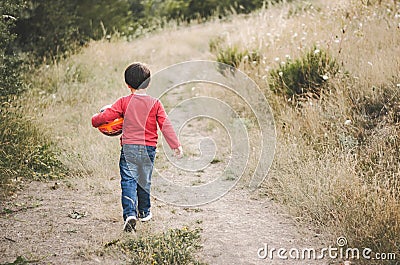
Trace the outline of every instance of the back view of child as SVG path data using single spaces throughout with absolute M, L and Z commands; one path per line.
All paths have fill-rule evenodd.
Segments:
M 160 101 L 146 94 L 146 90 L 150 82 L 150 71 L 143 63 L 133 63 L 126 68 L 125 73 L 125 81 L 132 94 L 120 98 L 110 107 L 92 117 L 92 126 L 97 127 L 110 122 L 123 116 L 124 120 L 121 141 L 122 146 L 119 165 L 121 178 L 122 200 L 124 227 L 124 231 L 129 232 L 135 230 L 137 218 L 142 221 L 147 221 L 151 219 L 152 215 L 150 209 L 150 195 L 151 179 L 158 137 L 157 130 L 157 124 L 171 149 L 173 149 L 176 155 L 180 157 L 183 155 L 183 151 L 175 132 Z

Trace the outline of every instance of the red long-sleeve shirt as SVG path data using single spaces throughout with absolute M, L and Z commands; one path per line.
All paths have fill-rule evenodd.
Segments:
M 179 147 L 180 143 L 163 107 L 159 100 L 148 95 L 132 94 L 131 95 L 119 98 L 111 107 L 100 113 L 93 116 L 92 119 L 92 123 L 93 127 L 97 127 L 121 117 L 124 117 L 123 129 L 121 139 L 121 144 L 135 144 L 151 146 L 156 146 L 158 138 L 157 129 L 157 124 L 171 149 L 175 149 Z

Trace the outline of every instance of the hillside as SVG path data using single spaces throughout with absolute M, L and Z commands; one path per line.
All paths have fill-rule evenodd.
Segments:
M 374 261 L 378 264 L 396 264 L 399 258 L 400 218 L 400 160 L 400 93 L 400 4 L 395 1 L 336 1 L 285 2 L 248 15 L 238 15 L 197 25 L 170 28 L 129 41 L 117 38 L 89 43 L 80 53 L 50 65 L 43 65 L 32 74 L 27 92 L 21 100 L 24 114 L 35 122 L 61 151 L 60 159 L 74 176 L 57 180 L 26 182 L 15 196 L 1 205 L 0 226 L 4 234 L 0 247 L 0 263 L 12 262 L 19 256 L 39 264 L 140 264 L 134 249 L 128 248 L 140 239 L 175 229 L 183 233 L 199 227 L 200 240 L 195 233 L 187 235 L 194 259 L 213 264 L 290 264 L 295 261 L 259 259 L 256 252 L 266 244 L 276 248 L 317 248 L 336 246 L 337 237 L 346 237 L 349 248 L 372 248 L 373 253 L 397 254 L 397 260 Z M 263 161 L 259 161 L 261 143 L 260 123 L 244 100 L 225 88 L 210 84 L 181 85 L 161 98 L 167 110 L 171 110 L 182 101 L 202 96 L 226 102 L 237 112 L 247 131 L 247 141 L 250 153 L 243 176 L 235 187 L 220 199 L 205 205 L 193 207 L 178 207 L 153 198 L 154 220 L 148 224 L 140 224 L 136 235 L 122 234 L 118 163 L 120 147 L 118 138 L 105 137 L 91 127 L 90 117 L 102 107 L 129 92 L 123 82 L 123 70 L 132 61 L 146 62 L 154 73 L 174 64 L 191 60 L 216 60 L 236 66 L 255 81 L 271 107 L 277 138 L 274 161 L 266 179 L 256 191 L 248 188 L 249 179 Z M 228 140 L 230 136 L 218 121 L 201 117 L 189 121 L 179 134 L 187 157 L 195 161 L 202 156 L 199 139 L 212 138 L 217 147 L 216 155 L 206 168 L 192 172 L 177 169 L 163 151 L 165 146 L 159 145 L 155 168 L 172 179 L 186 186 L 199 186 L 213 181 L 214 176 L 225 170 L 233 148 Z M 287 85 L 298 77 L 297 69 L 288 67 L 307 55 L 318 57 L 317 70 L 328 60 L 333 66 L 318 74 L 317 80 L 297 91 Z M 315 62 L 302 60 L 301 72 L 312 68 Z M 325 264 L 341 264 L 345 259 L 327 259 Z M 374 264 L 370 261 L 351 259 L 352 264 Z M 298 260 L 296 264 L 310 264 L 310 260 Z M 151 253 L 154 241 L 147 241 Z M 211 103 L 208 108 L 219 108 Z

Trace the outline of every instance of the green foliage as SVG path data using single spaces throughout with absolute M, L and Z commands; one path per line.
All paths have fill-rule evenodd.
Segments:
M 38 0 L 25 1 L 26 5 L 19 12 L 20 18 L 17 23 L 15 32 L 18 36 L 19 49 L 27 54 L 32 55 L 36 59 L 46 57 L 54 58 L 66 56 L 70 52 L 78 49 L 80 45 L 84 45 L 89 39 L 100 39 L 114 34 L 136 37 L 144 32 L 153 30 L 164 26 L 167 21 L 186 22 L 190 23 L 191 20 L 204 21 L 216 15 L 221 17 L 231 13 L 248 13 L 262 6 L 264 1 L 260 0 L 208 0 L 204 1 L 192 0 L 115 0 L 111 1 L 103 0 L 72 0 L 68 1 L 56 0 L 50 1 Z
M 135 17 L 133 11 L 137 13 L 136 6 L 132 6 L 132 3 L 128 3 L 131 1 L 120 1 L 98 0 L 86 0 L 82 1 L 77 1 L 75 8 L 76 8 L 77 25 L 75 26 L 79 29 L 80 38 L 88 38 L 99 39 L 104 37 L 108 34 L 111 34 L 117 31 L 126 34 L 129 32 L 129 26 L 131 22 Z
M 218 51 L 217 58 L 216 58 L 218 62 L 223 63 L 224 63 L 233 67 L 238 68 L 243 59 L 245 55 L 245 51 L 239 51 L 239 50 L 236 46 L 232 46 L 225 49 L 222 49 Z
M 79 38 L 79 34 L 77 24 L 78 21 L 76 16 L 75 1 L 68 1 L 56 0 L 52 1 L 38 0 L 28 1 L 27 7 L 21 11 L 21 17 L 17 22 L 15 31 L 18 35 L 18 42 L 22 51 L 32 54 L 37 58 L 45 56 L 52 56 L 61 55 L 68 51 L 72 50 L 75 46 L 76 42 Z
M 18 256 L 14 262 L 10 263 L 4 263 L 0 264 L 1 265 L 26 265 L 31 263 L 32 262 L 28 260 L 22 256 Z
M 17 23 L 15 32 L 18 34 L 19 45 L 23 52 L 33 53 L 35 59 L 43 57 L 61 57 L 76 49 L 90 39 L 99 39 L 116 31 L 124 33 L 128 32 L 132 15 L 130 8 L 130 4 L 127 0 L 123 1 L 116 1 L 74 0 L 68 1 L 56 0 L 52 1 L 36 0 L 29 0 L 26 8 L 21 11 L 21 18 Z
M 216 52 L 216 58 L 217 62 L 223 63 L 231 66 L 236 68 L 240 68 L 239 67 L 241 63 L 248 63 L 256 65 L 260 62 L 260 58 L 259 52 L 255 50 L 251 51 L 247 50 L 248 49 L 241 50 L 236 46 L 229 46 L 225 48 L 219 47 L 218 42 L 210 42 L 210 50 Z
M 6 101 L 8 97 L 18 94 L 22 91 L 21 83 L 19 77 L 21 61 L 16 55 L 13 49 L 16 35 L 11 32 L 17 19 L 18 10 L 22 7 L 22 1 L 13 1 L 8 0 L 0 2 L 0 30 L 1 34 L 0 43 L 0 102 Z
M 291 98 L 295 96 L 306 97 L 319 98 L 325 83 L 338 72 L 338 66 L 335 60 L 325 51 L 317 49 L 315 47 L 308 51 L 303 57 L 299 58 L 294 61 L 288 60 L 285 62 L 281 63 L 278 69 L 271 71 L 269 85 L 272 91 L 278 94 L 286 96 Z
M 1 14 L 0 27 L 2 34 L 0 41 L 0 58 L 1 62 L 0 71 L 0 141 L 0 183 L 1 187 L 0 197 L 3 197 L 15 187 L 11 184 L 11 180 L 16 180 L 23 177 L 31 179 L 47 177 L 51 177 L 62 174 L 65 172 L 60 162 L 58 161 L 49 141 L 45 139 L 42 132 L 35 127 L 33 123 L 21 114 L 19 110 L 15 107 L 16 98 L 23 90 L 23 85 L 20 78 L 21 66 L 21 61 L 14 50 L 15 47 L 14 42 L 16 35 L 12 33 L 13 28 L 18 17 L 16 14 L 23 7 L 22 2 L 6 0 L 0 3 L 0 10 Z
M 34 124 L 16 111 L 9 108 L 1 108 L 0 117 L 1 122 L 0 125 L 0 176 L 2 176 L 0 183 L 2 187 L 0 197 L 7 195 L 7 193 L 12 192 L 15 186 L 9 183 L 12 180 L 20 180 L 21 178 L 34 179 L 60 178 L 66 174 L 66 170 L 57 158 L 55 150 L 52 148 L 52 144 Z
M 181 229 L 171 229 L 161 234 L 137 238 L 128 240 L 120 244 L 121 248 L 129 258 L 131 264 L 139 265 L 158 264 L 178 264 L 182 265 L 189 264 L 194 264 L 198 265 L 205 264 L 196 260 L 194 253 L 200 249 L 201 249 L 200 238 L 200 229 L 188 229 L 186 226 Z

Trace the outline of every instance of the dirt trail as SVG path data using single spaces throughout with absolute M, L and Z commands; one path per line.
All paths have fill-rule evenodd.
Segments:
M 123 236 L 119 205 L 118 179 L 110 180 L 116 189 L 115 193 L 101 194 L 95 192 L 92 185 L 78 187 L 74 185 L 82 185 L 82 180 L 75 179 L 70 182 L 60 182 L 56 188 L 53 182 L 33 182 L 26 185 L 25 190 L 10 202 L 2 204 L 0 223 L 2 234 L 0 241 L 1 263 L 14 261 L 17 256 L 23 256 L 40 264 L 124 264 L 124 257 L 119 257 L 101 254 L 105 244 Z M 217 201 L 197 208 L 184 208 L 171 206 L 158 201 L 153 202 L 154 219 L 148 224 L 138 224 L 138 235 L 186 225 L 199 226 L 203 229 L 202 238 L 204 247 L 199 256 L 210 264 L 293 264 L 293 261 L 265 260 L 257 258 L 257 250 L 266 244 L 270 247 L 300 248 L 311 247 L 318 248 L 322 244 L 312 231 L 299 227 L 273 202 L 267 198 L 262 198 L 256 193 L 251 193 L 244 188 L 237 187 Z M 322 264 L 319 262 L 299 261 L 299 264 Z

